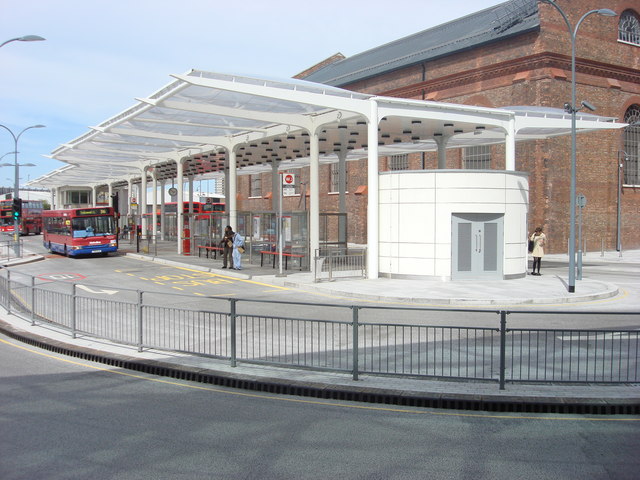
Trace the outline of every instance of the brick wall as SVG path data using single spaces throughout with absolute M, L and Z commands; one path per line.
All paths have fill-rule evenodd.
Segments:
M 540 4 L 541 30 L 511 39 L 401 70 L 346 86 L 351 89 L 368 93 L 494 107 L 517 105 L 546 106 L 560 108 L 571 99 L 570 40 L 567 26 L 553 6 Z M 579 28 L 576 45 L 576 66 L 577 103 L 584 99 L 597 106 L 597 114 L 622 119 L 629 105 L 640 102 L 640 47 L 617 42 L 617 18 L 594 15 L 589 16 Z M 519 143 L 516 148 L 516 169 L 530 173 L 530 199 L 529 230 L 541 224 L 547 233 L 550 252 L 566 252 L 569 235 L 569 209 L 571 141 L 569 135 L 553 140 Z M 617 227 L 618 152 L 621 148 L 622 130 L 610 130 L 606 132 L 579 134 L 577 138 L 577 192 L 587 196 L 587 205 L 583 210 L 583 234 L 587 250 L 600 250 L 602 241 L 606 249 L 615 248 Z M 622 196 L 622 248 L 640 248 L 640 188 L 624 188 Z M 602 7 L 600 2 L 589 0 L 578 2 L 558 0 L 573 26 L 586 11 Z M 637 2 L 611 1 L 605 6 L 619 13 L 628 8 L 639 9 Z M 504 169 L 504 148 L 494 147 L 492 168 Z M 447 152 L 447 168 L 460 168 L 460 152 Z M 434 168 L 437 162 L 433 154 L 428 154 L 425 168 Z
M 552 6 L 539 3 L 541 26 L 540 32 L 533 32 L 348 85 L 342 87 L 366 93 L 493 107 L 526 105 L 562 108 L 571 96 L 570 39 L 567 27 L 559 13 Z M 597 114 L 622 119 L 625 111 L 632 104 L 640 104 L 640 47 L 617 42 L 617 18 L 590 15 L 580 26 L 577 39 L 577 101 L 586 100 L 598 107 Z M 529 231 L 540 225 L 546 230 L 550 252 L 566 252 L 569 233 L 569 206 L 571 141 L 569 135 L 545 141 L 521 142 L 516 145 L 516 169 L 529 173 L 530 192 Z M 617 228 L 618 152 L 621 148 L 622 130 L 580 134 L 577 140 L 577 192 L 587 196 L 587 205 L 583 211 L 583 233 L 588 250 L 600 250 L 602 240 L 606 249 L 615 249 Z M 367 184 L 367 162 L 348 162 L 348 190 L 347 201 L 349 242 L 366 243 L 367 195 L 355 195 L 355 188 Z M 640 188 L 624 187 L 621 202 L 623 248 L 640 248 Z M 585 12 L 604 6 L 598 0 L 556 0 L 574 25 Z M 338 212 L 338 196 L 329 194 L 329 166 L 320 166 L 321 212 Z M 248 199 L 249 177 L 240 177 L 239 190 L 242 210 L 271 210 L 271 201 L 266 199 Z M 437 154 L 431 153 L 410 155 L 409 168 L 437 168 Z M 640 10 L 637 0 L 610 0 L 605 6 L 619 13 L 629 8 Z M 492 169 L 504 169 L 504 146 L 492 147 Z M 462 156 L 460 151 L 447 151 L 447 168 L 461 168 Z M 298 210 L 299 197 L 285 199 L 284 209 Z M 263 174 L 263 195 L 271 190 L 271 174 Z M 298 176 L 308 183 L 308 169 L 304 168 Z M 386 170 L 386 158 L 380 158 L 380 170 Z

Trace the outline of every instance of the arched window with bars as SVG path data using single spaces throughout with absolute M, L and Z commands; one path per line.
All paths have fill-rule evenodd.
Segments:
M 640 105 L 634 104 L 625 111 L 624 122 L 629 124 L 624 130 L 623 148 L 624 150 L 624 184 L 637 186 L 640 185 Z
M 640 46 L 640 22 L 638 14 L 632 10 L 625 10 L 620 16 L 618 27 L 618 40 L 624 42 Z

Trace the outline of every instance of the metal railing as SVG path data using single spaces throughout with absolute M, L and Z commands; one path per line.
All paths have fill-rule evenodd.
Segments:
M 23 249 L 23 243 L 22 239 L 18 239 L 17 243 L 13 238 L 13 234 L 10 235 L 4 234 L 1 236 L 5 239 L 0 240 L 0 260 L 5 261 L 10 261 L 16 258 L 22 258 L 24 250 Z
M 529 315 L 553 316 L 564 315 L 604 315 L 598 312 L 498 311 L 319 304 L 214 297 L 195 300 L 191 297 L 176 295 L 170 306 L 159 306 L 159 300 L 170 294 L 118 289 L 118 298 L 107 295 L 108 287 L 92 286 L 88 289 L 64 282 L 38 282 L 34 277 L 3 269 L 0 273 L 0 302 L 7 310 L 35 324 L 42 321 L 62 328 L 72 336 L 85 335 L 137 347 L 138 351 L 151 348 L 212 357 L 229 361 L 233 367 L 239 362 L 350 373 L 355 381 L 362 374 L 497 382 L 502 390 L 507 382 L 579 383 L 640 383 L 640 329 L 552 329 L 507 327 L 507 315 L 513 315 L 520 324 Z M 640 318 L 640 312 L 606 312 L 613 317 Z M 295 315 L 265 314 L 266 309 L 275 312 L 295 312 Z M 422 321 L 426 314 L 435 317 L 431 325 Z M 327 318 L 316 318 L 319 311 Z
M 324 280 L 332 281 L 337 277 L 343 278 L 347 277 L 362 278 L 366 278 L 366 248 L 362 247 L 355 248 L 341 247 L 324 247 L 316 250 L 314 259 L 316 267 L 314 281 L 317 282 Z

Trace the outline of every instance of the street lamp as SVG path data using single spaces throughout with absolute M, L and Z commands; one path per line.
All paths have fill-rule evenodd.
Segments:
M 24 128 L 18 135 L 15 135 L 12 130 L 4 125 L 0 124 L 0 126 L 10 133 L 14 140 L 15 149 L 12 153 L 14 154 L 15 179 L 14 184 L 14 197 L 15 199 L 19 198 L 19 173 L 18 152 L 18 142 L 21 135 L 29 129 L 38 128 L 43 128 L 46 126 L 39 124 Z M 19 256 L 19 247 L 18 243 L 19 229 L 19 220 L 14 218 L 14 238 L 16 253 Z M 28 165 L 35 166 L 32 163 Z M 27 167 L 27 164 L 23 165 Z
M 556 4 L 554 0 L 539 0 L 540 2 L 552 5 L 562 16 L 568 28 L 571 40 L 571 104 L 565 104 L 565 110 L 571 114 L 571 172 L 570 195 L 570 228 L 569 251 L 569 266 L 568 293 L 575 293 L 575 239 L 576 233 L 575 229 L 576 201 L 576 113 L 583 106 L 591 110 L 595 109 L 590 103 L 583 101 L 581 107 L 576 107 L 576 80 L 575 75 L 576 41 L 576 37 L 579 27 L 586 17 L 592 14 L 597 14 L 605 16 L 617 16 L 617 13 L 609 9 L 596 9 L 586 12 L 579 20 L 574 29 L 569 21 L 567 16 L 563 10 Z
M 0 157 L 0 160 L 6 156 L 12 154 L 19 153 L 17 152 L 11 151 L 13 152 L 8 152 L 4 154 Z M 13 164 L 2 164 L 1 166 L 6 166 L 11 165 Z
M 37 35 L 25 35 L 27 36 L 18 37 L 8 40 L 4 42 L 0 45 L 0 48 L 5 45 L 12 42 L 17 41 L 29 42 L 34 41 L 43 41 L 47 39 Z

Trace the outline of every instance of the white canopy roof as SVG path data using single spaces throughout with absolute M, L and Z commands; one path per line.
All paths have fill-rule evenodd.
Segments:
M 516 140 L 542 139 L 570 133 L 570 115 L 560 110 L 525 107 L 498 109 L 374 96 L 294 79 L 281 80 L 230 75 L 194 70 L 181 75 L 173 75 L 175 80 L 127 110 L 105 121 L 87 133 L 54 150 L 51 157 L 69 164 L 28 183 L 42 187 L 81 186 L 125 182 L 132 177 L 141 177 L 144 167 L 153 167 L 159 179 L 176 178 L 176 161 L 184 160 L 184 175 L 224 175 L 228 151 L 235 150 L 240 174 L 269 170 L 273 161 L 280 161 L 279 169 L 307 166 L 309 158 L 309 135 L 317 133 L 320 138 L 320 162 L 336 162 L 339 152 L 349 160 L 367 157 L 367 124 L 375 102 L 379 126 L 378 141 L 380 155 L 437 150 L 437 139 L 447 138 L 447 149 L 477 145 L 503 143 L 510 124 L 515 124 Z M 582 131 L 625 127 L 614 119 L 578 113 L 577 128 Z

